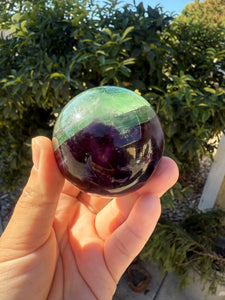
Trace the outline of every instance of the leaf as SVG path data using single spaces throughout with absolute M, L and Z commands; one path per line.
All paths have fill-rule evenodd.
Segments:
M 50 76 L 50 79 L 56 79 L 61 78 L 65 79 L 65 74 L 56 72 L 54 74 L 53 72 Z
M 42 87 L 42 95 L 45 99 L 49 86 L 50 82 L 48 80 L 46 83 L 45 81 Z
M 195 80 L 192 76 L 188 74 L 189 75 L 185 75 L 186 82 L 187 81 L 195 81 Z
M 203 89 L 207 92 L 211 93 L 212 94 L 216 94 L 216 90 L 212 88 L 208 87 L 206 87 Z
M 201 103 L 197 105 L 200 107 L 208 107 L 208 104 L 204 103 Z
M 125 32 L 124 30 L 122 37 L 121 38 L 123 41 L 129 33 L 134 29 L 134 26 L 129 26 L 131 27 L 126 28 Z
M 105 28 L 104 30 L 111 38 L 112 34 L 112 33 L 110 29 L 109 28 Z
M 198 108 L 194 107 L 192 111 L 194 118 L 195 121 L 198 117 L 199 113 L 199 112 Z
M 53 63 L 51 61 L 50 63 L 46 65 L 46 67 L 49 73 L 53 70 L 52 69 Z
M 22 20 L 20 27 L 21 25 L 21 30 L 26 33 L 27 31 L 28 33 L 26 26 L 27 22 L 25 19 L 23 22 Z
M 123 65 L 121 65 L 120 69 L 121 73 L 127 77 L 131 76 L 130 75 L 131 71 L 130 69 Z
M 105 56 L 104 55 L 100 55 L 98 59 L 100 63 L 100 67 L 101 66 L 105 65 Z
M 12 34 L 16 32 L 19 28 L 17 25 L 11 25 L 10 28 L 10 34 Z
M 135 60 L 136 62 L 135 58 L 130 58 L 125 60 L 121 63 L 124 65 L 126 65 L 135 64 Z
M 148 88 L 150 88 L 154 90 L 158 91 L 164 94 L 165 94 L 165 93 L 164 89 L 158 86 L 152 85 Z
M 106 62 L 105 60 L 106 65 L 118 65 L 118 62 L 114 59 L 106 59 Z
M 189 106 L 190 106 L 192 99 L 192 94 L 190 90 L 191 89 L 188 89 L 185 94 L 185 98 L 188 105 Z
M 170 123 L 168 127 L 167 126 L 166 130 L 168 137 L 172 138 L 171 137 L 176 133 L 177 133 L 177 127 L 175 123 Z
M 210 118 L 211 114 L 209 110 L 205 111 L 204 111 L 202 115 L 202 120 L 204 124 L 209 118 Z
M 105 51 L 101 50 L 97 50 L 96 53 L 99 54 L 106 55 Z
M 14 23 L 19 22 L 20 18 L 21 18 L 21 14 L 19 13 L 17 13 L 13 15 L 12 18 L 12 22 Z
M 120 44 L 121 42 L 121 44 L 126 42 L 132 39 L 132 37 L 126 37 L 125 39 L 121 40 Z
M 111 66 L 112 67 L 108 67 L 103 70 L 106 72 L 116 69 L 115 68 Z
M 83 54 L 78 58 L 77 57 L 77 61 L 75 62 L 79 63 L 86 60 L 88 58 L 94 55 L 90 54 L 91 53 L 85 53 Z
M 104 86 L 104 85 L 108 84 L 109 80 L 110 82 L 111 77 L 107 77 L 103 78 L 104 79 L 100 82 L 100 86 Z
M 91 39 L 83 39 L 82 41 L 84 42 L 93 43 L 93 40 Z
M 14 81 L 9 81 L 5 83 L 2 88 L 4 89 L 8 87 L 13 85 L 14 83 Z

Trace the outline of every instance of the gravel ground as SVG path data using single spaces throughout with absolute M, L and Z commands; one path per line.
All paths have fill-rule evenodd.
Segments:
M 189 176 L 189 177 L 185 179 L 185 186 L 189 187 L 191 190 L 190 196 L 184 198 L 180 201 L 175 199 L 173 203 L 174 203 L 175 208 L 173 209 L 164 209 L 162 215 L 163 217 L 167 217 L 170 220 L 176 223 L 178 223 L 185 218 L 185 217 L 187 213 L 188 209 L 192 208 L 194 209 L 198 209 L 198 205 L 201 197 L 206 180 L 212 163 L 211 159 L 208 157 L 204 157 L 200 163 L 200 167 L 198 171 L 199 172 L 192 172 Z
M 11 216 L 15 205 L 15 200 L 14 202 L 15 196 L 9 191 L 3 191 L 5 192 L 0 192 L 0 229 L 2 226 L 3 230 L 6 226 Z M 1 185 L 1 181 L 0 183 Z
M 14 193 L 13 194 L 10 190 L 4 191 L 0 191 L 0 228 L 2 227 L 3 229 L 7 226 L 8 222 L 9 221 L 11 216 L 16 202 L 15 201 L 16 198 L 18 198 L 22 191 L 22 189 L 18 187 Z M 0 180 L 0 187 L 2 183 L 3 182 L 1 178 Z
M 1 222 L 0 227 L 6 228 L 5 227 L 10 217 L 12 209 L 13 209 L 13 204 L 11 199 L 10 192 L 6 191 L 7 192 L 0 192 L 0 214 L 1 218 L 0 220 Z
M 186 198 L 181 201 L 176 200 L 174 201 L 175 209 L 164 209 L 162 216 L 166 217 L 174 222 L 178 222 L 182 220 L 185 216 L 188 208 L 197 208 L 202 192 L 211 164 L 210 158 L 204 157 L 200 164 L 199 172 L 193 172 L 187 180 L 186 185 L 190 187 L 193 191 L 190 197 Z M 15 205 L 15 195 L 9 191 L 0 192 L 0 227 L 5 228 L 11 216 L 13 209 Z M 19 189 L 16 194 L 18 195 L 22 192 Z M 0 186 L 2 182 L 0 179 Z

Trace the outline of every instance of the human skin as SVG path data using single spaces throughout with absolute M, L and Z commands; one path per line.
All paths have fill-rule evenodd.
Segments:
M 70 183 L 64 179 L 58 168 L 50 139 L 43 137 L 35 137 L 32 142 L 33 167 L 27 184 L 21 196 L 16 205 L 13 215 L 0 240 L 0 282 L 1 300 L 22 300 L 26 299 L 39 300 L 70 300 L 74 299 L 85 300 L 97 299 L 102 300 L 112 299 L 119 280 L 129 265 L 142 249 L 154 230 L 161 212 L 160 198 L 168 189 L 174 185 L 178 177 L 178 169 L 176 165 L 171 159 L 164 157 L 160 160 L 157 168 L 146 184 L 140 190 L 125 196 L 111 199 L 88 195 L 83 193 Z

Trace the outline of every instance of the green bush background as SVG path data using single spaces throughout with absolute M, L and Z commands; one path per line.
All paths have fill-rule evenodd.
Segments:
M 50 137 L 57 114 L 69 99 L 88 88 L 101 85 L 113 85 L 122 86 L 138 92 L 146 98 L 154 107 L 161 121 L 165 133 L 166 153 L 176 160 L 182 170 L 198 161 L 201 155 L 212 152 L 215 145 L 209 144 L 208 140 L 218 134 L 225 126 L 225 108 L 224 95 L 225 91 L 224 74 L 221 70 L 225 70 L 224 27 L 213 27 L 209 29 L 205 23 L 195 24 L 178 18 L 172 22 L 173 17 L 165 14 L 161 8 L 144 7 L 142 3 L 138 5 L 118 7 L 117 1 L 107 2 L 102 8 L 93 1 L 45 1 L 39 0 L 34 3 L 30 1 L 20 1 L 20 5 L 15 4 L 2 15 L 2 28 L 10 30 L 10 37 L 0 39 L 0 148 L 1 172 L 5 183 L 12 187 L 27 173 L 31 165 L 30 146 L 31 138 L 41 133 Z

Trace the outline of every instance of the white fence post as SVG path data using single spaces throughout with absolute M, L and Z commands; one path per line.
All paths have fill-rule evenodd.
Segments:
M 225 209 L 225 135 L 223 134 L 220 141 L 217 152 L 216 153 L 214 158 L 214 162 L 213 162 L 205 184 L 198 208 L 203 211 L 205 210 L 215 208 L 213 207 L 218 206 L 224 209 Z

